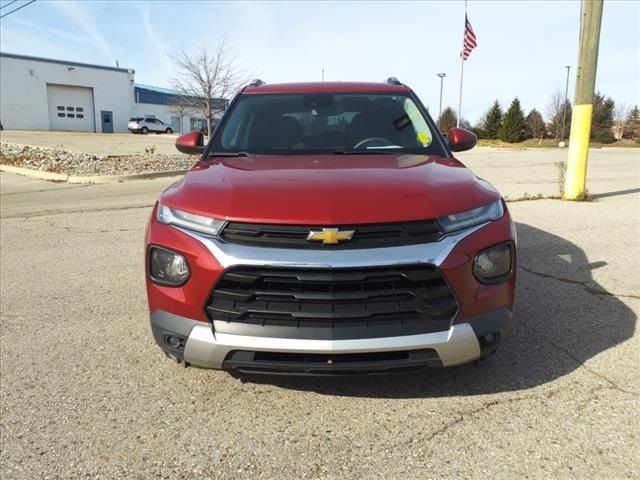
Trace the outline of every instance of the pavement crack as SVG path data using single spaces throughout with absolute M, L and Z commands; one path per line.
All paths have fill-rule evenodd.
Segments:
M 553 342 L 550 342 L 552 346 L 566 354 L 570 358 L 575 361 L 578 365 L 582 367 L 590 373 L 604 381 L 611 386 L 609 387 L 623 393 L 638 397 L 640 395 L 638 392 L 632 391 L 619 386 L 618 384 L 604 375 L 586 365 L 585 363 L 569 351 L 568 349 Z
M 144 204 L 140 205 L 135 205 L 116 207 L 101 207 L 89 209 L 52 210 L 44 211 L 28 215 L 21 214 L 15 215 L 2 216 L 1 219 L 11 219 L 11 218 L 27 220 L 44 216 L 65 215 L 80 213 L 80 214 L 89 213 L 129 210 L 134 209 L 152 208 L 155 204 Z
M 516 397 L 505 399 L 498 399 L 487 402 L 476 408 L 460 414 L 459 416 L 433 432 L 426 439 L 428 442 L 439 436 L 444 434 L 450 429 L 463 422 L 467 419 L 477 414 L 487 410 L 495 406 L 503 404 L 509 404 L 517 402 L 542 398 L 538 395 L 527 395 L 529 396 Z M 548 398 L 559 392 L 556 391 L 551 391 L 545 396 Z
M 547 278 L 566 283 L 580 286 L 587 292 L 594 295 L 599 295 L 616 297 L 627 298 L 640 299 L 640 295 L 615 293 L 599 288 L 595 288 L 589 285 L 585 282 L 544 273 L 533 270 L 524 266 L 520 265 L 517 267 L 531 274 L 544 278 Z

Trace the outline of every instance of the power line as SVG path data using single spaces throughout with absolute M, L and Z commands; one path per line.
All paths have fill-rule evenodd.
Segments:
M 0 20 L 1 19 L 31 4 L 35 2 L 37 0 L 30 0 L 30 1 L 22 5 L 17 8 L 6 13 L 0 16 Z
M 0 5 L 0 9 L 4 8 L 11 5 L 12 4 L 17 2 L 19 0 L 12 0 L 12 1 L 4 5 Z

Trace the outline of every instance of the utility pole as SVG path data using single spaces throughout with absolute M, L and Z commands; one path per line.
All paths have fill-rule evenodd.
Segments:
M 561 136 L 559 146 L 564 147 L 565 146 L 564 139 L 565 126 L 566 118 L 566 114 L 568 99 L 568 94 L 569 80 L 570 70 L 571 66 L 564 66 L 567 70 L 566 80 L 565 97 L 563 107 L 563 112 L 562 125 Z
M 322 69 L 322 74 L 321 76 L 323 83 L 325 78 L 324 72 L 325 74 L 325 70 L 323 69 Z
M 443 88 L 443 80 L 446 75 L 446 73 L 438 73 L 436 74 L 440 79 L 440 90 L 439 105 L 438 126 L 441 130 L 440 120 L 441 121 L 442 108 Z
M 586 191 L 586 174 L 594 95 L 600 32 L 603 6 L 603 0 L 583 0 L 581 11 L 580 46 L 576 82 L 574 106 L 572 116 L 568 156 L 563 199 L 568 200 L 580 200 L 584 198 Z

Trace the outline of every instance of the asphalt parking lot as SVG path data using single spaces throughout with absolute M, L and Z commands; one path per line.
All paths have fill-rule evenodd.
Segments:
M 514 330 L 499 352 L 481 364 L 400 376 L 330 379 L 277 377 L 251 378 L 246 384 L 222 372 L 183 368 L 166 359 L 155 345 L 150 333 L 143 277 L 143 237 L 146 220 L 155 198 L 171 179 L 88 186 L 51 183 L 4 173 L 0 174 L 0 354 L 1 470 L 3 478 L 394 478 L 638 478 L 640 474 L 640 338 L 636 328 L 640 307 L 640 164 L 625 160 L 627 168 L 594 170 L 595 202 L 575 203 L 546 200 L 516 202 L 509 205 L 518 227 L 520 264 Z M 494 177 L 483 175 L 497 185 L 516 175 L 494 156 Z M 532 163 L 551 161 L 537 150 L 518 153 Z M 481 161 L 480 149 L 471 161 Z

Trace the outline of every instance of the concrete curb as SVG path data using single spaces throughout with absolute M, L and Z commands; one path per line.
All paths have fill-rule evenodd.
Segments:
M 0 171 L 9 173 L 13 173 L 34 178 L 52 181 L 63 182 L 74 184 L 99 184 L 116 183 L 133 180 L 151 179 L 176 176 L 184 175 L 188 170 L 182 170 L 125 175 L 84 176 L 74 176 L 30 169 L 8 165 L 0 165 Z

